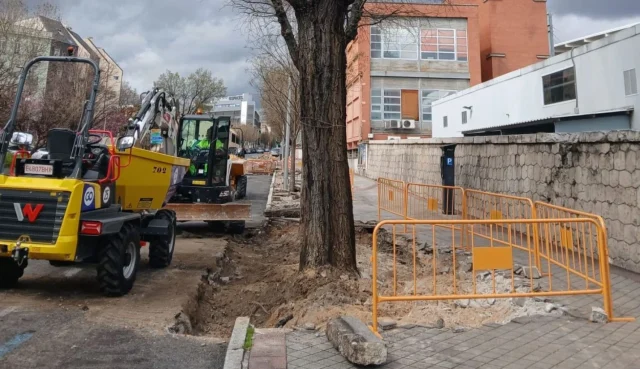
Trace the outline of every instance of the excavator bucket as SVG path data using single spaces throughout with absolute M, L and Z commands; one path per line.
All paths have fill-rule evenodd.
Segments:
M 235 202 L 224 204 L 217 204 L 195 203 L 191 204 L 183 203 L 168 203 L 165 208 L 175 211 L 178 221 L 246 221 L 251 219 L 251 207 L 250 203 L 242 203 Z

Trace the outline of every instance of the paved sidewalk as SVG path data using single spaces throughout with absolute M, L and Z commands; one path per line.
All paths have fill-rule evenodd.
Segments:
M 388 369 L 405 368 L 488 368 L 557 368 L 561 369 L 584 368 L 640 368 L 640 323 L 624 323 L 594 324 L 584 319 L 566 316 L 558 318 L 548 317 L 523 317 L 505 325 L 492 324 L 454 334 L 451 330 L 413 326 L 401 327 L 382 333 L 389 349 L 389 362 L 380 368 Z M 323 334 L 318 335 L 304 331 L 293 331 L 286 336 L 288 369 L 354 368 L 332 346 Z M 640 318 L 640 278 L 636 275 L 614 269 L 611 273 L 614 307 L 617 316 L 629 316 Z M 355 219 L 364 221 L 377 219 L 377 193 L 375 182 L 361 177 L 356 177 L 354 205 Z M 574 298 L 561 298 L 553 300 L 579 310 L 602 305 L 601 296 L 585 296 Z
M 258 329 L 255 333 L 252 347 L 250 352 L 249 365 L 249 369 L 287 369 L 287 364 L 285 340 L 285 334 L 283 330 Z

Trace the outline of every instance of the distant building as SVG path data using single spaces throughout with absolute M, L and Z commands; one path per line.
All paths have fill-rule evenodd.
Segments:
M 72 55 L 78 56 L 78 45 L 68 30 L 60 21 L 41 16 L 25 19 L 15 23 L 13 28 L 6 31 L 0 38 L 0 59 L 4 65 L 11 65 L 17 68 L 21 68 L 31 59 L 37 56 L 55 56 L 68 55 L 68 48 L 73 48 Z M 60 85 L 64 83 L 71 77 L 64 74 L 64 66 L 59 63 L 50 63 L 46 62 L 34 65 L 29 74 L 26 85 L 27 96 L 25 100 L 35 102 L 48 100 Z M 31 112 L 35 118 L 38 114 Z
M 637 72 L 640 61 L 640 25 L 633 25 L 557 45 L 555 49 L 561 53 L 544 61 L 515 71 L 447 97 L 433 103 L 433 137 L 453 137 L 483 135 L 500 135 L 551 132 L 565 133 L 574 132 L 623 130 L 640 130 L 640 117 L 634 111 L 640 107 L 640 99 Z
M 78 57 L 91 59 L 99 63 L 100 61 L 100 55 L 93 50 L 91 46 L 85 42 L 81 36 L 73 31 L 71 27 L 66 27 L 66 28 L 73 40 L 77 46 L 77 55 Z
M 106 86 L 113 91 L 113 100 L 119 104 L 123 77 L 123 70 L 111 56 L 104 49 L 97 46 L 93 41 L 92 36 L 84 39 L 85 43 L 93 53 L 97 54 L 100 58 L 100 62 L 101 78 L 107 78 Z
M 260 115 L 256 109 L 256 103 L 253 99 L 252 95 L 246 93 L 241 95 L 229 96 L 218 100 L 213 107 L 212 111 L 215 117 L 227 116 L 232 118 L 232 124 L 253 125 L 259 129 L 260 127 Z
M 431 105 L 436 100 L 547 58 L 550 52 L 548 39 L 546 2 L 534 0 L 485 1 L 477 0 L 425 0 L 421 1 L 405 1 L 396 4 L 392 1 L 369 1 L 365 6 L 372 12 L 402 13 L 404 17 L 391 17 L 378 24 L 360 26 L 356 39 L 347 46 L 348 67 L 347 76 L 347 115 L 346 130 L 348 150 L 356 150 L 361 143 L 372 140 L 431 137 L 434 118 Z

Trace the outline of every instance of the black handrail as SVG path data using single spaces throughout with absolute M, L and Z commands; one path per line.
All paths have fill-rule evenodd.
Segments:
M 83 63 L 91 65 L 94 70 L 94 79 L 90 97 L 83 113 L 84 119 L 74 143 L 75 166 L 69 178 L 81 178 L 82 161 L 84 154 L 85 146 L 88 139 L 88 131 L 90 130 L 93 119 L 95 102 L 99 86 L 100 76 L 100 71 L 96 62 L 90 59 L 74 57 L 69 56 L 65 57 L 41 56 L 30 60 L 24 67 L 20 75 L 15 99 L 10 117 L 3 130 L 0 134 L 0 173 L 3 172 L 5 160 L 11 138 L 15 129 L 15 125 L 19 107 L 27 76 L 30 69 L 38 62 L 56 62 Z

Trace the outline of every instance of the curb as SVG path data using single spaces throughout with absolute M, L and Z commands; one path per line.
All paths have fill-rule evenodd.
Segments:
M 268 213 L 271 209 L 273 193 L 275 185 L 276 176 L 278 173 L 278 171 L 274 171 L 273 176 L 272 174 L 272 179 L 268 196 L 267 202 L 266 204 L 264 214 Z
M 223 369 L 242 369 L 242 367 L 244 356 L 244 344 L 250 320 L 250 317 L 238 317 L 235 322 L 231 337 L 227 347 Z

